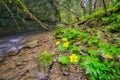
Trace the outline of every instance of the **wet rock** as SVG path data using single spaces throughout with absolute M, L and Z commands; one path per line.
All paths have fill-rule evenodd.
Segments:
M 45 79 L 47 75 L 43 72 L 39 72 L 39 74 L 38 72 L 36 78 L 40 80 Z
M 2 55 L 0 55 L 0 62 L 2 62 L 4 58 L 4 56 Z
M 50 71 L 50 75 L 49 76 L 50 80 L 68 80 L 67 77 L 64 76 L 61 70 L 60 65 L 59 63 L 54 63 L 51 70 Z
M 38 40 L 32 40 L 34 41 L 26 42 L 24 45 L 24 47 L 29 48 L 33 48 L 39 45 L 38 41 L 39 42 Z
M 11 52 L 7 55 L 14 56 L 16 55 L 20 52 L 18 51 L 13 51 L 15 52 Z

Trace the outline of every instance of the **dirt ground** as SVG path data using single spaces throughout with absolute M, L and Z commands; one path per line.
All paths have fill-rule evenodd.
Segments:
M 82 69 L 78 66 L 77 65 L 73 65 L 69 64 L 70 65 L 63 66 L 59 63 L 57 62 L 57 58 L 60 53 L 57 49 L 55 43 L 55 39 L 54 41 L 53 34 L 56 32 L 54 31 L 50 31 L 52 32 L 47 32 L 39 34 L 29 35 L 31 36 L 26 36 L 26 43 L 22 44 L 24 45 L 23 49 L 22 49 L 15 53 L 11 53 L 9 56 L 5 57 L 5 59 L 1 62 L 0 63 L 0 80 L 87 80 Z M 48 51 L 54 54 L 55 54 L 55 56 L 51 65 L 47 68 L 43 69 L 42 67 L 38 66 L 38 57 L 40 54 L 41 53 L 45 51 Z

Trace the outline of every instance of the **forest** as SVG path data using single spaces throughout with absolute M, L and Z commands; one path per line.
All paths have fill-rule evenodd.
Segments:
M 120 80 L 120 0 L 0 0 L 0 80 Z

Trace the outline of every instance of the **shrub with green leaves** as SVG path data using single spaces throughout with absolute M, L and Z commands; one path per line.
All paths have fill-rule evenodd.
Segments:
M 87 73 L 90 77 L 90 80 L 99 80 L 108 79 L 109 77 L 106 73 L 106 71 L 110 70 L 105 66 L 105 65 L 101 63 L 99 59 L 92 56 L 86 56 L 82 58 L 82 63 L 81 61 L 80 66 L 82 66 L 82 68 L 86 71 L 86 75 Z
M 68 64 L 70 61 L 68 56 L 60 55 L 58 58 L 58 62 L 62 63 L 63 64 Z
M 97 45 L 99 41 L 98 37 L 96 36 L 92 36 L 90 40 L 88 42 L 89 45 Z
M 104 26 L 105 30 L 112 32 L 119 32 L 120 30 L 120 22 L 119 24 L 120 20 L 120 14 L 115 13 L 111 15 L 106 16 L 108 17 L 103 17 L 102 19 L 103 23 L 108 24 Z
M 80 30 L 65 30 L 64 29 L 63 34 L 57 34 L 62 36 L 59 38 L 60 44 L 58 45 L 58 49 L 61 51 L 67 51 L 67 55 L 70 55 L 72 52 L 71 59 L 70 56 L 66 56 L 61 54 L 58 59 L 58 62 L 65 64 L 72 63 L 72 61 L 77 62 L 77 64 L 81 64 L 79 65 L 84 69 L 86 74 L 88 75 L 90 80 L 119 80 L 120 78 L 120 68 L 119 66 L 120 62 L 116 61 L 115 57 L 120 56 L 120 49 L 117 45 L 109 43 L 110 42 L 105 42 L 99 39 L 98 36 L 90 36 L 90 34 L 83 32 Z M 76 45 L 73 43 L 80 42 L 83 46 L 83 44 L 85 45 L 87 46 L 87 50 L 86 54 L 82 53 L 79 49 L 80 44 Z M 69 44 L 65 47 L 63 46 L 65 42 L 69 42 Z M 67 41 L 61 41 L 64 39 L 61 38 L 63 38 Z M 86 41 L 86 43 L 84 44 L 83 41 Z
M 42 52 L 38 58 L 38 62 L 40 62 L 38 64 L 43 67 L 47 67 L 48 66 L 52 63 L 53 59 L 53 57 L 54 55 L 46 51 Z

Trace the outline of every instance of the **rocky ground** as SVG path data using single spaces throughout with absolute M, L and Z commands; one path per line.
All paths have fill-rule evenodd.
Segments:
M 23 49 L 22 49 L 15 53 L 11 53 L 9 56 L 5 57 L 5 59 L 1 62 L 0 63 L 0 80 L 87 80 L 87 78 L 85 76 L 83 71 L 79 66 L 70 64 L 66 66 L 64 66 L 57 62 L 57 56 L 58 56 L 60 52 L 57 49 L 55 44 L 55 40 L 54 40 L 52 35 L 56 32 L 54 31 L 50 32 L 48 32 L 39 34 L 35 34 L 30 36 L 27 36 L 27 40 L 26 43 L 22 44 L 24 45 Z M 55 54 L 55 56 L 51 65 L 45 68 L 44 68 L 39 65 L 38 64 L 38 57 L 40 54 L 41 53 L 45 51 L 48 51 L 54 54 Z

